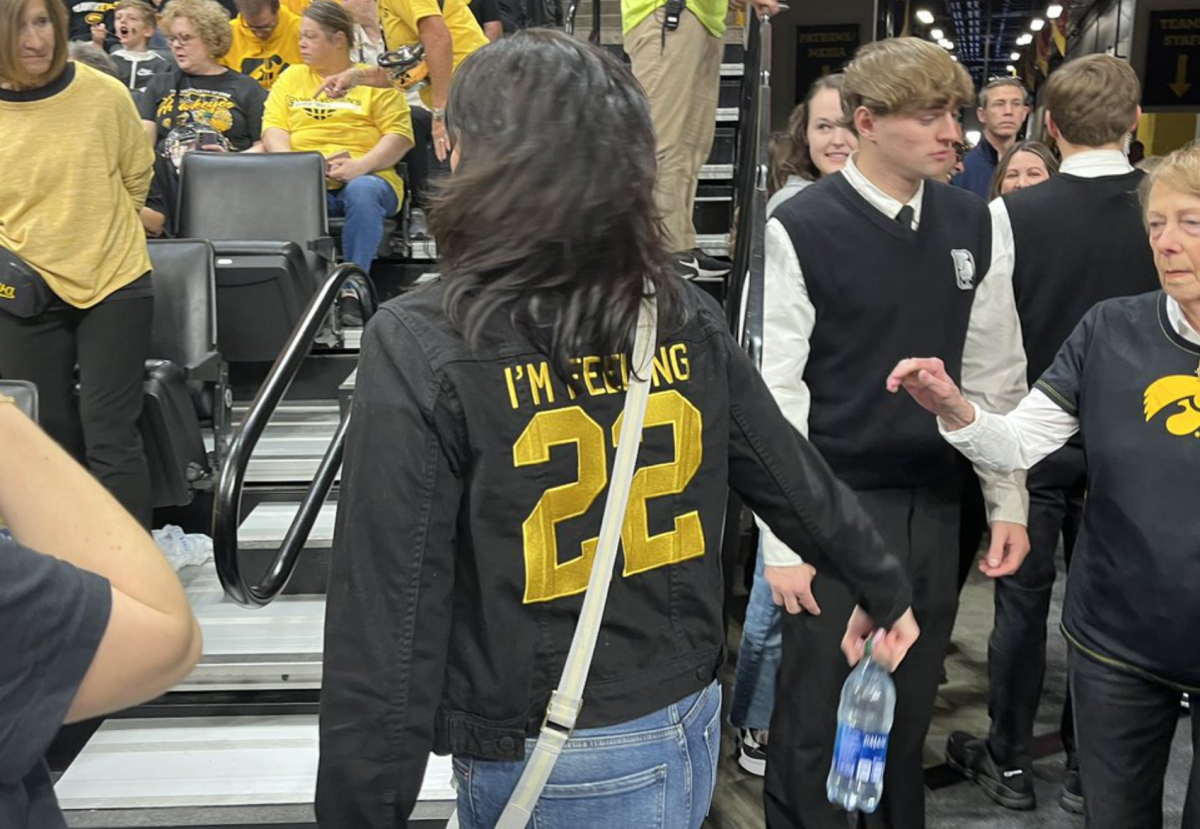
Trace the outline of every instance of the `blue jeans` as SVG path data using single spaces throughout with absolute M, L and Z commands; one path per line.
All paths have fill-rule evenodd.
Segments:
M 764 577 L 764 561 L 761 541 L 758 550 L 753 583 L 748 603 L 741 642 L 738 652 L 736 674 L 730 716 L 730 723 L 738 728 L 768 729 L 775 701 L 775 683 L 782 652 L 782 630 L 781 609 L 774 604 L 770 587 Z
M 580 829 L 605 826 L 644 829 L 698 829 L 707 815 L 715 784 L 719 756 L 721 691 L 716 681 L 703 690 L 651 714 L 616 725 L 576 731 L 566 745 L 535 808 L 530 825 L 534 829 Z M 526 764 L 454 757 L 453 764 L 458 790 L 458 815 L 461 829 L 493 829 Z M 526 754 L 532 753 L 536 740 L 526 740 Z
M 327 191 L 327 206 L 330 216 L 345 216 L 345 222 L 342 235 L 343 260 L 357 264 L 368 272 L 382 241 L 384 219 L 395 214 L 399 208 L 397 196 L 392 186 L 381 177 L 374 175 L 366 175 L 353 179 L 338 190 Z

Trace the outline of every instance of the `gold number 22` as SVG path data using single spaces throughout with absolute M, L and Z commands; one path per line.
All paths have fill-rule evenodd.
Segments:
M 517 468 L 549 462 L 551 447 L 575 444 L 578 455 L 577 481 L 546 489 L 523 526 L 526 585 L 524 603 L 542 602 L 580 593 L 586 590 L 598 539 L 583 540 L 579 555 L 559 563 L 556 524 L 585 515 L 608 484 L 607 459 L 604 430 L 579 406 L 536 413 L 513 447 L 514 464 Z M 628 509 L 622 531 L 626 577 L 705 555 L 705 544 L 698 510 L 674 517 L 674 530 L 651 536 L 648 523 L 648 500 L 684 492 L 703 461 L 701 413 L 675 389 L 650 394 L 644 429 L 671 426 L 674 433 L 675 461 L 641 468 L 633 476 Z M 612 427 L 612 443 L 617 445 L 623 414 Z

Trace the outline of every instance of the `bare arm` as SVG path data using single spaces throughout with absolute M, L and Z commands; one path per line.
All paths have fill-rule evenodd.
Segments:
M 291 152 L 292 149 L 290 137 L 290 132 L 277 127 L 269 127 L 263 131 L 261 144 L 264 151 L 268 153 L 274 153 Z
M 503 23 L 500 21 L 488 21 L 482 27 L 485 35 L 490 42 L 497 42 L 503 35 Z
M 357 161 L 372 173 L 394 167 L 413 146 L 413 142 L 409 139 L 397 134 L 384 134 L 374 148 Z
M 112 591 L 112 608 L 109 622 L 92 663 L 72 703 L 67 719 L 68 723 L 115 711 L 160 695 L 186 676 L 199 659 L 202 637 L 183 590 L 169 563 L 149 536 L 112 496 L 13 405 L 0 404 L 0 510 L 17 540 L 27 546 L 108 578 Z
M 432 105 L 436 108 L 446 108 L 453 69 L 453 40 L 444 18 L 438 15 L 432 15 L 419 19 L 418 30 L 425 51 L 429 74 L 432 97 Z

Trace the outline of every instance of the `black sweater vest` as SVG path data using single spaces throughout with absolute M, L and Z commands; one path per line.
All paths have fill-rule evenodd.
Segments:
M 969 192 L 927 181 L 917 232 L 885 215 L 865 200 L 839 172 L 816 183 L 780 207 L 775 214 L 791 237 L 817 318 L 804 378 L 811 395 L 809 435 L 838 475 L 856 490 L 928 485 L 954 473 L 954 450 L 938 435 L 935 419 L 905 396 L 887 393 L 885 377 L 900 359 L 910 356 L 941 356 L 951 376 L 960 380 L 963 347 L 976 288 L 991 265 L 991 226 L 987 205 Z
M 1116 297 L 1139 294 L 1157 289 L 1158 280 L 1136 191 L 1146 175 L 1136 169 L 1124 175 L 1087 178 L 1062 173 L 1041 184 L 1003 197 L 1012 223 L 1016 256 L 1013 283 L 1027 359 L 1027 375 L 1030 386 L 1040 377 L 1081 318 L 1097 302 Z

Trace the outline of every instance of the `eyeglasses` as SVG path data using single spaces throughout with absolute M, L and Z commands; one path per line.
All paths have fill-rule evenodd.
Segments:
M 197 39 L 197 36 L 193 34 L 179 34 L 175 35 L 170 35 L 165 38 L 168 45 L 173 46 L 178 45 L 185 46 Z

